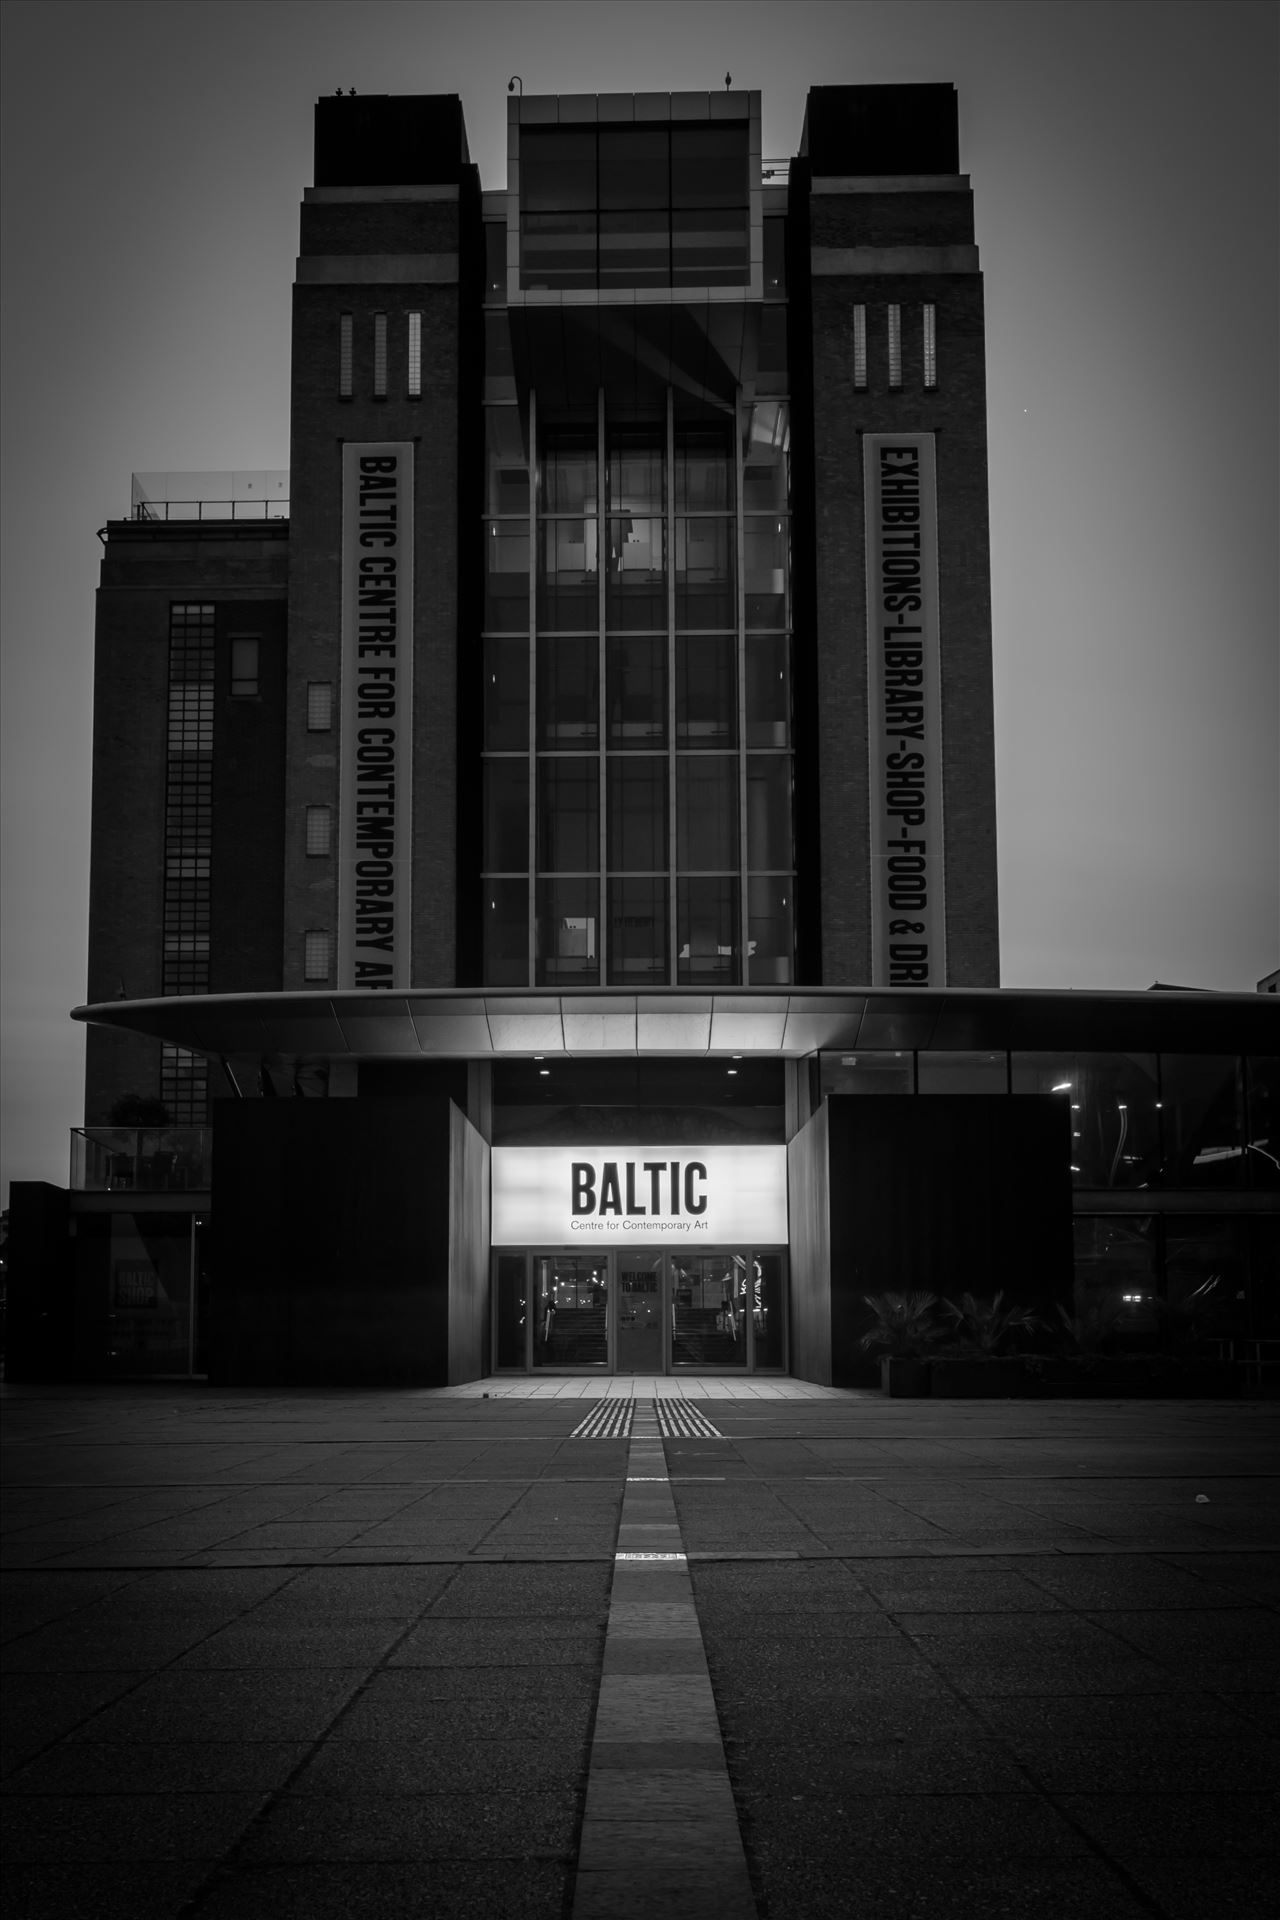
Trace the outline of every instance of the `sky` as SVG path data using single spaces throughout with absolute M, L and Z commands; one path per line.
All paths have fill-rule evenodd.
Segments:
M 68 1129 L 82 1119 L 83 1036 L 66 1015 L 85 995 L 96 529 L 128 512 L 131 471 L 286 468 L 290 292 L 316 97 L 344 90 L 459 94 L 483 186 L 503 185 L 507 80 L 519 73 L 526 93 L 705 89 L 760 88 L 766 157 L 796 152 L 809 84 L 952 81 L 960 92 L 961 164 L 972 180 L 986 292 L 1002 982 L 1005 986 L 1248 990 L 1280 961 L 1280 712 L 1277 653 L 1277 9 L 1219 0 L 580 0 L 6 0 L 4 64 L 3 1072 L 3 1178 L 67 1182 Z

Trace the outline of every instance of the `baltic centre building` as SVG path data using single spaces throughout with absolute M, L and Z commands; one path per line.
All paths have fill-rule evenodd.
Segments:
M 1206 1285 L 1224 1338 L 1280 1334 L 1280 1147 L 1277 1006 L 1264 995 L 1020 992 L 999 988 L 983 288 L 952 87 L 815 86 L 795 157 L 767 159 L 756 92 L 510 97 L 506 188 L 482 192 L 456 96 L 340 96 L 319 102 L 294 289 L 290 470 L 275 474 L 135 476 L 130 512 L 105 528 L 97 639 L 86 1104 L 68 1188 L 15 1188 L 14 1378 L 203 1374 L 220 1383 L 455 1383 L 505 1371 L 782 1371 L 839 1384 L 863 1378 L 864 1294 L 900 1285 L 1006 1293 L 1027 1306 L 1121 1298 L 1135 1330 Z

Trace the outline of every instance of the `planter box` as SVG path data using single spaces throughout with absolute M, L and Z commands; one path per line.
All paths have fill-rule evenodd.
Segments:
M 992 1398 L 1023 1397 L 1028 1391 L 1023 1363 L 1020 1358 L 987 1360 L 938 1357 L 928 1363 L 932 1373 L 932 1393 L 934 1397 L 954 1398 Z
M 985 1360 L 936 1358 L 926 1364 L 932 1374 L 931 1393 L 936 1398 L 1185 1397 L 1233 1397 L 1239 1390 L 1238 1370 L 1228 1362 L 1155 1356 L 1119 1356 L 1070 1358 L 1014 1357 Z
M 885 1356 L 881 1361 L 881 1388 L 889 1397 L 926 1397 L 931 1393 L 930 1362 L 926 1360 Z

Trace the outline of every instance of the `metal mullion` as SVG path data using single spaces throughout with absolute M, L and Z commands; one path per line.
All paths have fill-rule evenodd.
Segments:
M 528 673 L 529 686 L 527 747 L 528 757 L 528 809 L 529 825 L 527 851 L 528 892 L 526 983 L 531 986 L 536 983 L 536 900 L 537 878 L 536 847 L 537 822 L 536 811 L 536 792 L 537 618 L 538 515 L 540 472 L 538 456 L 536 392 L 531 386 L 529 396 L 529 594 L 528 617 L 529 654 Z
M 666 748 L 668 768 L 668 948 L 667 984 L 678 985 L 677 908 L 676 716 L 675 575 L 676 564 L 674 478 L 674 390 L 668 385 L 666 392 L 666 468 L 665 527 L 667 547 L 667 712 L 668 730 Z
M 607 982 L 606 785 L 606 659 L 605 655 L 606 607 L 606 567 L 608 548 L 608 526 L 606 488 L 605 394 L 602 386 L 598 389 L 597 412 L 597 487 L 596 491 L 598 596 L 597 603 L 598 687 L 598 845 L 597 950 L 599 986 L 603 988 Z
M 745 579 L 743 477 L 744 465 L 740 416 L 742 397 L 740 388 L 735 396 L 734 419 L 735 551 L 736 663 L 737 752 L 739 781 L 739 882 L 740 886 L 739 927 L 740 951 L 739 984 L 746 984 L 749 978 L 748 951 L 749 906 L 748 901 L 747 787 L 745 690 Z

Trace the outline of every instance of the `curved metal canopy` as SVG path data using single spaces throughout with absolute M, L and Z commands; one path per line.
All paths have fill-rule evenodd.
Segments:
M 619 989 L 573 991 L 436 989 L 209 995 L 113 1001 L 75 1008 L 73 1019 L 142 1034 L 206 1055 L 292 1069 L 328 1061 L 490 1059 L 508 1057 L 684 1056 L 750 1054 L 801 1057 L 820 1049 L 874 1049 L 1249 1052 L 1280 1051 L 1280 1003 L 1266 995 L 1181 991 L 1118 992 L 962 988 L 893 990 L 767 987 L 700 993 L 671 989 L 640 993 Z

